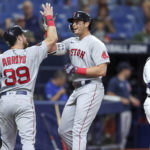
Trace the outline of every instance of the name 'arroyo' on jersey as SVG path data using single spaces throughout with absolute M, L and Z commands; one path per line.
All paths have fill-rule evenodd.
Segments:
M 21 64 L 21 63 L 25 64 L 26 62 L 26 56 L 16 55 L 18 56 L 14 56 L 3 58 L 2 61 L 3 67 L 6 66 L 13 64 Z

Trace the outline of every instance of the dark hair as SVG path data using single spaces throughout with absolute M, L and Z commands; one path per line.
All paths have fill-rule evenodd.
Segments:
M 117 67 L 117 73 L 119 73 L 123 71 L 125 69 L 131 70 L 132 72 L 132 68 L 128 62 L 123 62 L 119 63 L 119 65 Z
M 24 33 L 24 29 L 23 31 L 22 28 L 20 26 L 16 25 L 12 27 L 11 27 L 4 33 L 3 37 L 6 42 L 9 46 L 12 46 L 16 43 L 17 39 L 18 36 L 23 34 Z
M 66 76 L 65 72 L 61 70 L 57 70 L 59 71 L 56 71 L 53 75 L 52 79 L 56 79 L 61 78 Z

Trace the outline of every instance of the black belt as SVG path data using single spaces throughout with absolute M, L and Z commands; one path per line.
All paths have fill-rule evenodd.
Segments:
M 13 91 L 11 92 L 17 92 L 14 94 L 19 95 L 27 95 L 27 91 Z M 10 92 L 12 91 L 8 91 L 6 92 L 4 92 L 0 94 L 0 96 L 7 95 L 7 93 L 8 92 L 12 93 Z M 9 94 L 8 93 L 8 95 L 9 95 Z
M 87 80 L 83 81 L 73 82 L 72 84 L 74 88 L 78 88 L 85 85 L 90 83 L 92 81 L 90 80 Z
M 147 97 L 150 97 L 150 95 L 147 95 Z

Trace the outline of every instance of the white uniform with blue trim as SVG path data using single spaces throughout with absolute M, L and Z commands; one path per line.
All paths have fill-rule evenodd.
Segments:
M 33 96 L 34 88 L 40 64 L 44 58 L 46 58 L 48 51 L 45 42 L 41 42 L 43 43 L 39 46 L 34 46 L 24 49 L 20 49 L 8 50 L 0 56 L 0 62 L 1 84 L 1 91 L 2 95 L 0 101 L 0 128 L 2 136 L 3 144 L 1 150 L 14 150 L 15 145 L 16 141 L 16 134 L 19 129 L 19 134 L 21 138 L 22 148 L 24 150 L 34 150 L 36 128 L 35 111 L 33 101 Z
M 83 84 L 86 80 L 90 80 L 91 82 L 87 84 L 75 89 L 69 98 L 63 112 L 59 129 L 59 133 L 62 137 L 66 143 L 69 149 L 70 150 L 84 150 L 86 149 L 87 137 L 87 133 L 91 124 L 95 117 L 100 107 L 104 94 L 104 88 L 101 79 L 103 77 L 88 77 L 80 75 L 75 74 L 74 76 L 73 74 L 73 81 L 76 82 L 81 81 Z M 69 52 L 69 56 L 72 64 L 75 66 L 83 68 L 88 68 L 99 65 L 105 63 L 109 63 L 109 57 L 107 53 L 107 49 L 105 45 L 93 35 L 89 35 L 80 40 L 78 39 L 80 38 L 70 38 L 62 42 L 57 44 L 57 49 L 55 55 L 61 55 L 67 53 L 65 52 Z
M 147 97 L 144 103 L 144 108 L 147 119 L 150 124 L 150 96 L 149 98 L 150 94 L 150 88 L 148 88 L 148 85 L 146 91 L 146 92 L 148 96 Z M 150 58 L 147 59 L 149 60 L 147 60 L 145 65 L 144 67 L 143 74 L 143 78 L 145 83 L 147 86 L 149 82 L 150 84 Z

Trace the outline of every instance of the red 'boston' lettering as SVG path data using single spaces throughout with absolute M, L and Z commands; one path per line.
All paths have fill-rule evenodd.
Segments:
M 80 56 L 80 49 L 78 49 L 77 54 L 77 56 Z
M 70 51 L 69 49 L 69 55 L 72 56 L 73 54 L 72 48 Z
M 85 54 L 85 51 L 81 51 L 80 49 L 73 49 L 69 50 L 69 55 L 72 56 L 78 56 L 83 59 Z
M 7 66 L 7 62 L 5 58 L 2 59 L 3 65 L 3 66 Z
M 82 50 L 80 57 L 81 58 L 83 59 L 85 54 L 84 50 L 83 52 Z
M 77 49 L 74 49 L 74 56 L 76 56 Z

